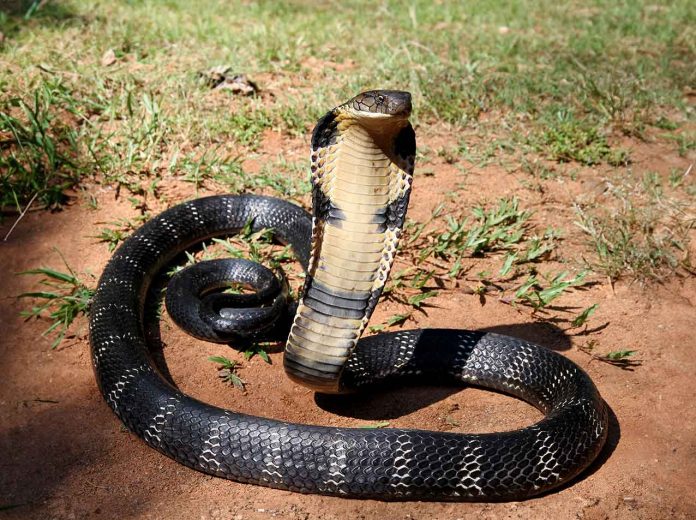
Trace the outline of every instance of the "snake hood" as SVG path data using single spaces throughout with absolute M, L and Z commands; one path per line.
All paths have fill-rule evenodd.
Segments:
M 415 159 L 415 135 L 408 119 L 411 112 L 411 96 L 407 91 L 377 90 L 362 93 L 330 111 L 318 122 L 313 132 L 311 161 L 313 193 L 312 254 L 302 296 L 287 343 L 284 364 L 288 377 L 317 391 L 331 393 L 342 392 L 341 374 L 347 360 L 353 351 L 373 312 L 392 266 L 408 205 Z

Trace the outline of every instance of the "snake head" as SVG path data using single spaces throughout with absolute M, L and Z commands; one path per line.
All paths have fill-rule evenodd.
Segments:
M 343 107 L 353 112 L 356 116 L 370 118 L 389 117 L 401 119 L 408 119 L 412 109 L 411 94 L 405 91 L 387 90 L 375 90 L 364 92 L 356 96 L 343 105 Z

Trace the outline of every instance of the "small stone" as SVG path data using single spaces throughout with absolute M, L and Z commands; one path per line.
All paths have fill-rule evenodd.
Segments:
M 624 496 L 623 499 L 624 504 L 630 509 L 634 509 L 638 507 L 638 502 L 636 498 L 632 496 Z
M 108 49 L 103 55 L 101 59 L 101 65 L 105 67 L 107 67 L 113 64 L 117 61 L 117 58 L 114 50 L 112 49 Z

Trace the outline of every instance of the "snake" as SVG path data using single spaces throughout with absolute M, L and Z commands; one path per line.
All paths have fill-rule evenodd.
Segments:
M 363 92 L 330 111 L 318 121 L 311 138 L 312 212 L 282 199 L 249 193 L 206 196 L 181 203 L 152 218 L 121 244 L 107 264 L 99 280 L 90 311 L 91 356 L 97 383 L 104 400 L 127 428 L 154 449 L 188 467 L 225 479 L 304 493 L 387 500 L 478 501 L 520 500 L 544 493 L 573 480 L 598 457 L 608 434 L 608 408 L 591 379 L 579 366 L 561 354 L 517 338 L 488 332 L 453 329 L 396 330 L 361 337 L 384 288 L 401 236 L 413 178 L 416 149 L 415 132 L 409 120 L 412 108 L 411 94 L 402 91 L 380 90 Z M 299 301 L 288 305 L 287 282 L 278 282 L 275 271 L 263 272 L 248 260 L 219 259 L 206 267 L 188 267 L 175 276 L 166 290 L 166 306 L 174 321 L 197 338 L 222 343 L 281 335 L 287 339 L 283 364 L 286 374 L 295 382 L 324 394 L 375 392 L 384 384 L 447 384 L 479 387 L 514 396 L 538 408 L 545 416 L 538 422 L 517 430 L 475 434 L 398 428 L 344 428 L 294 423 L 244 414 L 210 405 L 183 393 L 158 367 L 145 332 L 146 300 L 161 272 L 189 248 L 214 237 L 232 235 L 245 231 L 271 229 L 275 240 L 290 247 L 306 273 Z M 248 294 L 225 294 L 229 277 L 255 290 Z

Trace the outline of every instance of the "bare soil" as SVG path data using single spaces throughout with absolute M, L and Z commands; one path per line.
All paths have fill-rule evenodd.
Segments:
M 97 210 L 88 209 L 83 194 L 76 195 L 75 204 L 57 213 L 30 212 L 0 248 L 3 295 L 0 299 L 0 507 L 17 506 L 0 511 L 0 518 L 62 518 L 341 519 L 345 518 L 578 519 L 633 519 L 696 518 L 696 389 L 693 383 L 696 366 L 696 278 L 676 275 L 662 285 L 643 286 L 627 281 L 613 285 L 597 276 L 592 285 L 563 296 L 555 310 L 545 316 L 533 316 L 528 309 L 509 306 L 493 296 L 482 300 L 470 293 L 478 271 L 500 267 L 500 259 L 470 259 L 470 269 L 457 286 L 447 287 L 425 312 L 404 327 L 446 327 L 490 330 L 521 337 L 562 352 L 589 372 L 614 414 L 608 444 L 598 461 L 578 480 L 558 491 L 523 502 L 480 504 L 363 501 L 304 495 L 224 481 L 186 468 L 154 451 L 124 429 L 97 392 L 90 361 L 86 322 L 82 318 L 59 348 L 51 350 L 49 340 L 40 336 L 48 323 L 40 320 L 24 321 L 18 313 L 30 303 L 15 296 L 36 287 L 36 279 L 13 274 L 42 265 L 64 270 L 58 249 L 75 270 L 98 275 L 111 254 L 93 238 L 105 222 L 136 215 L 123 193 L 118 199 L 114 190 L 94 183 L 86 188 L 100 202 Z M 320 398 L 284 377 L 281 352 L 271 352 L 271 366 L 256 357 L 246 363 L 240 375 L 249 383 L 245 394 L 220 381 L 208 355 L 240 356 L 227 347 L 199 342 L 182 333 L 164 316 L 161 329 L 167 366 L 181 389 L 206 402 L 257 415 L 311 424 L 354 426 L 389 420 L 391 426 L 469 432 L 504 430 L 531 424 L 541 416 L 535 409 L 515 399 L 475 389 L 424 387 L 390 390 L 383 394 L 341 398 Z M 541 229 L 550 224 L 569 230 L 560 255 L 542 265 L 543 270 L 561 270 L 589 253 L 573 228 L 572 201 L 595 187 L 598 172 L 582 168 L 576 179 L 544 182 L 543 190 L 523 188 L 521 182 L 529 177 L 520 170 L 460 163 L 467 175 L 437 157 L 418 168 L 409 216 L 420 221 L 428 218 L 434 207 L 462 184 L 454 205 L 464 210 L 477 202 L 517 194 L 526 208 L 535 210 L 534 223 Z M 656 170 L 665 176 L 674 166 L 686 169 L 689 161 L 662 144 L 632 142 L 635 171 Z M 282 153 L 304 156 L 308 141 L 270 134 L 260 152 L 247 166 L 264 163 Z M 596 360 L 578 348 L 596 341 L 598 353 L 635 348 L 642 363 L 628 371 Z M 195 194 L 191 185 L 166 178 L 160 199 L 148 200 L 153 213 Z M 569 320 L 594 302 L 601 307 L 585 329 L 570 329 Z M 449 141 L 445 131 L 419 132 L 419 144 L 435 149 Z M 381 303 L 372 321 L 378 324 L 399 309 L 392 302 Z M 13 222 L 6 218 L 0 229 L 2 237 Z

